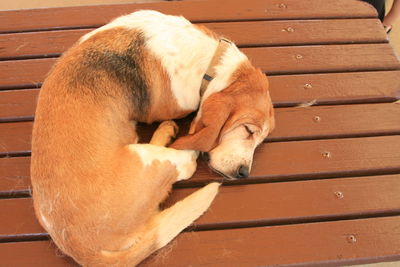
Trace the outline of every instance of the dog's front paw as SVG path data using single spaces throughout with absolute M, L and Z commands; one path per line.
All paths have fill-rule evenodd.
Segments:
M 181 151 L 176 151 L 180 154 L 183 155 L 184 160 L 182 160 L 181 164 L 177 165 L 178 166 L 179 174 L 178 181 L 180 180 L 184 180 L 188 179 L 193 176 L 196 170 L 197 166 L 197 160 L 199 153 L 198 151 L 190 150 L 183 150 Z
M 162 146 L 166 146 L 169 145 L 176 136 L 178 132 L 179 128 L 175 122 L 171 120 L 167 121 L 163 121 L 158 127 L 154 133 L 150 142 L 150 144 Z
M 178 125 L 173 121 L 171 120 L 167 120 L 169 121 L 165 121 L 161 122 L 161 123 L 158 128 L 157 131 L 160 130 L 165 131 L 165 133 L 171 137 L 171 139 L 176 137 L 177 133 L 178 133 L 179 129 Z

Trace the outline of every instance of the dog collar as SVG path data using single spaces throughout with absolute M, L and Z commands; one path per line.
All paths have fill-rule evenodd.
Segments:
M 200 89 L 200 96 L 204 96 L 203 95 L 207 88 L 210 82 L 214 79 L 215 74 L 215 67 L 219 62 L 223 54 L 232 43 L 229 40 L 221 38 L 217 47 L 216 51 L 215 51 L 210 63 L 203 77 Z

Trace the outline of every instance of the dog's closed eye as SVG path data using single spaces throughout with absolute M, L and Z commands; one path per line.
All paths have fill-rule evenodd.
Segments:
M 256 136 L 259 136 L 261 134 L 261 130 L 258 126 L 251 124 L 245 124 L 242 126 L 244 126 L 246 133 L 247 133 L 249 138 Z
M 252 129 L 250 129 L 252 128 L 248 125 L 244 125 L 244 126 L 246 130 L 249 134 L 250 135 L 252 135 L 256 132 Z

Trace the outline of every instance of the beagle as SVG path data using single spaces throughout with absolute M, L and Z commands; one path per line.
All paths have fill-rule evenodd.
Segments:
M 211 183 L 167 209 L 160 211 L 158 206 L 166 197 L 174 182 L 190 178 L 195 171 L 198 151 L 207 152 L 209 156 L 209 167 L 228 178 L 243 178 L 248 176 L 255 148 L 274 127 L 274 117 L 266 76 L 259 70 L 253 67 L 245 55 L 231 42 L 223 39 L 204 27 L 193 25 L 182 17 L 170 16 L 154 11 L 139 11 L 118 18 L 108 24 L 85 35 L 58 60 L 43 84 L 38 101 L 32 139 L 31 177 L 35 212 L 38 219 L 60 249 L 83 266 L 135 266 L 153 252 L 164 246 L 207 210 L 217 193 L 219 184 Z M 149 122 L 164 121 L 155 132 L 149 144 L 139 144 L 134 122 Z M 195 110 L 199 110 L 190 128 L 189 134 L 178 139 L 169 146 L 177 131 L 177 126 L 170 119 L 183 117 Z

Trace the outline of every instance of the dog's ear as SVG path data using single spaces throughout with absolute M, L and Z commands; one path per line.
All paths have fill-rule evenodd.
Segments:
M 230 101 L 220 93 L 213 94 L 206 99 L 201 107 L 200 117 L 196 117 L 192 123 L 190 128 L 189 135 L 187 135 L 177 139 L 170 147 L 177 149 L 183 149 L 195 150 L 204 152 L 208 152 L 214 148 L 218 143 L 218 139 L 222 128 L 229 117 L 231 110 Z

